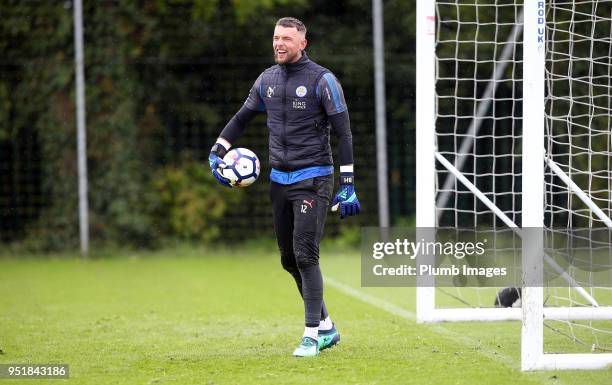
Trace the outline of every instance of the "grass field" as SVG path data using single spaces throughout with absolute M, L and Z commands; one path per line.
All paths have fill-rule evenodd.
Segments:
M 322 264 L 326 279 L 326 302 L 342 336 L 341 344 L 313 359 L 296 359 L 290 355 L 303 331 L 303 309 L 291 277 L 281 269 L 274 248 L 221 250 L 187 249 L 150 253 L 116 253 L 111 257 L 83 261 L 71 256 L 47 258 L 0 258 L 0 363 L 66 363 L 70 365 L 70 380 L 26 380 L 22 383 L 119 384 L 467 384 L 612 384 L 612 371 L 548 372 L 523 373 L 519 371 L 520 323 L 419 325 L 414 320 L 414 288 L 360 288 L 359 253 L 322 252 Z M 18 384 L 16 380 L 4 380 L 8 384 Z

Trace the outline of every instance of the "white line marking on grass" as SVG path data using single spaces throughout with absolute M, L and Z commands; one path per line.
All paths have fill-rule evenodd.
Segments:
M 375 296 L 370 295 L 360 290 L 337 281 L 329 276 L 324 276 L 325 283 L 347 295 L 352 297 L 365 303 L 383 310 L 389 313 L 403 318 L 416 323 L 416 316 L 414 312 L 405 309 Z M 454 341 L 464 345 L 474 347 L 478 346 L 478 349 L 474 349 L 475 352 L 500 363 L 514 370 L 519 370 L 520 366 L 514 358 L 487 347 L 481 346 L 479 341 L 448 329 L 438 324 L 428 324 L 427 327 L 440 334 Z M 562 384 L 562 382 L 557 379 L 555 383 Z
M 394 304 L 388 302 L 378 297 L 373 296 L 352 287 L 339 282 L 329 276 L 325 276 L 324 281 L 325 283 L 346 294 L 370 305 L 386 311 L 391 314 L 413 321 L 415 321 L 416 317 L 415 313 L 412 312 Z

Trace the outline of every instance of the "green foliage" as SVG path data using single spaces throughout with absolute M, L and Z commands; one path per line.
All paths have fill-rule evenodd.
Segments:
M 227 189 L 219 185 L 211 174 L 208 167 L 197 162 L 189 161 L 180 167 L 170 166 L 165 167 L 158 171 L 151 182 L 158 201 L 155 216 L 161 227 L 162 234 L 186 240 L 209 242 L 219 238 L 221 231 L 221 225 L 225 214 L 231 205 L 238 204 L 242 195 L 236 191 Z
M 403 216 L 395 218 L 394 223 L 393 221 L 393 226 L 398 227 L 412 228 L 416 227 L 416 216 L 414 215 L 412 216 Z
M 371 3 L 358 0 L 340 2 L 293 0 L 157 0 L 128 2 L 84 2 L 85 60 L 90 221 L 92 243 L 151 247 L 164 235 L 193 239 L 214 239 L 214 231 L 205 236 L 196 214 L 160 215 L 160 199 L 150 181 L 168 176 L 168 164 L 182 164 L 181 157 L 188 152 L 201 161 L 223 125 L 239 107 L 258 73 L 271 64 L 269 54 L 272 25 L 281 16 L 295 16 L 304 20 L 309 28 L 309 56 L 333 70 L 341 79 L 350 104 L 360 191 L 364 207 L 375 207 L 376 194 L 368 183 L 376 174 L 366 161 L 373 156 L 372 72 L 371 59 Z M 0 229 L 17 230 L 7 238 L 36 250 L 56 250 L 78 246 L 78 212 L 75 122 L 73 13 L 71 2 L 23 1 L 0 0 L 2 18 L 0 33 L 0 151 L 10 151 L 13 159 L 0 180 L 9 182 L 7 189 L 29 213 L 24 217 L 8 204 L 0 205 L 0 217 L 11 224 Z M 386 5 L 389 28 L 403 31 L 387 35 L 389 44 L 406 51 L 405 30 L 411 33 L 413 5 L 393 0 Z M 256 230 L 249 234 L 271 234 L 267 189 L 256 185 L 247 191 L 257 221 L 243 221 Z M 265 169 L 267 150 L 264 118 L 257 118 L 240 140 L 259 154 Z M 411 115 L 403 94 L 389 111 L 406 121 Z M 338 233 L 341 223 L 334 215 L 327 223 L 328 234 Z M 405 82 L 407 77 L 403 67 L 401 71 L 388 70 L 398 78 L 390 81 Z M 236 226 L 224 230 L 229 237 L 245 234 Z M 368 211 L 351 223 L 367 222 Z M 163 222 L 183 218 L 184 224 Z M 22 204 L 22 196 L 32 200 L 31 204 Z M 185 171 L 184 179 L 197 178 Z M 192 233 L 182 227 L 197 226 Z M 409 159 L 400 153 L 393 159 Z M 359 142 L 368 144 L 359 150 Z M 407 63 L 404 59 L 390 63 Z
M 332 238 L 324 238 L 322 242 L 322 249 L 329 251 L 334 251 L 338 250 L 341 251 L 358 250 L 361 245 L 361 227 L 344 223 L 340 226 L 338 235 Z
M 231 2 L 234 7 L 236 18 L 239 23 L 245 23 L 250 18 L 255 15 L 257 10 L 268 11 L 277 6 L 290 4 L 295 5 L 304 5 L 307 0 L 232 0 Z

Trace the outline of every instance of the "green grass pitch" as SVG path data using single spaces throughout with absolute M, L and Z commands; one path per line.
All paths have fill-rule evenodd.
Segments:
M 303 331 L 303 308 L 291 277 L 282 270 L 274 247 L 267 251 L 243 249 L 228 251 L 185 249 L 151 253 L 117 253 L 115 257 L 82 261 L 72 255 L 50 258 L 0 258 L 0 363 L 66 363 L 70 365 L 70 380 L 0 380 L 12 384 L 263 384 L 611 384 L 612 370 L 520 373 L 520 325 L 516 322 L 421 325 L 414 321 L 414 288 L 360 288 L 359 253 L 323 250 L 321 260 L 326 279 L 325 298 L 342 337 L 341 344 L 312 359 L 298 359 L 290 356 Z

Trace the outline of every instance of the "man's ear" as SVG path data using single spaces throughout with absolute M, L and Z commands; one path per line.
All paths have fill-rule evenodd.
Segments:
M 301 43 L 300 46 L 300 50 L 304 51 L 307 45 L 307 39 L 304 38 Z

